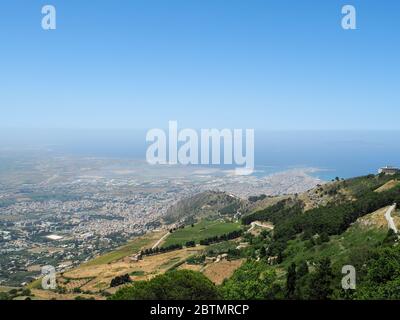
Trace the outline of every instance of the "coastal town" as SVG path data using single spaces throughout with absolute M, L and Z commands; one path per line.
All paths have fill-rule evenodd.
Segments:
M 209 190 L 223 191 L 243 199 L 258 194 L 275 195 L 302 192 L 320 184 L 321 180 L 312 176 L 314 169 L 305 169 L 291 170 L 261 177 L 247 177 L 231 175 L 230 171 L 214 170 L 198 168 L 175 168 L 152 167 L 152 174 L 147 174 L 148 165 L 138 162 L 131 162 L 100 159 L 45 159 L 41 158 L 33 162 L 19 164 L 19 171 L 29 171 L 29 182 L 8 177 L 20 175 L 15 172 L 2 172 L 0 176 L 0 284 L 9 285 L 22 285 L 40 276 L 40 267 L 49 264 L 55 266 L 57 271 L 67 270 L 105 252 L 112 250 L 133 238 L 153 230 L 166 228 L 163 218 L 170 207 L 179 201 L 201 192 Z M 71 161 L 75 166 L 73 171 L 69 170 Z

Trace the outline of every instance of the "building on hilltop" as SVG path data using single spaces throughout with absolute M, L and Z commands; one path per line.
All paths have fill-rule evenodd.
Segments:
M 386 167 L 381 167 L 378 171 L 379 174 L 383 173 L 384 174 L 389 175 L 393 175 L 399 173 L 400 173 L 400 169 L 392 166 L 384 166 Z

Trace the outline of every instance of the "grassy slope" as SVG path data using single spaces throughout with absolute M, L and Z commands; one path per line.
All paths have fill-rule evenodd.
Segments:
M 340 235 L 331 236 L 330 241 L 310 248 L 306 248 L 306 241 L 301 241 L 299 237 L 288 242 L 288 246 L 285 252 L 286 257 L 282 265 L 286 268 L 293 262 L 298 262 L 301 260 L 306 260 L 312 262 L 325 257 L 329 257 L 334 265 L 338 266 L 347 264 L 350 253 L 359 249 L 367 247 L 372 248 L 380 245 L 383 240 L 386 236 L 388 231 L 384 214 L 386 210 L 383 208 L 361 218 Z M 359 177 L 347 180 L 343 185 L 345 190 L 353 195 L 360 195 L 369 190 L 384 191 L 394 187 L 399 183 L 394 183 L 390 176 L 366 176 L 364 177 Z M 370 224 L 364 224 L 368 220 Z
M 140 251 L 144 247 L 152 245 L 158 237 L 158 235 L 156 238 L 154 233 L 148 234 L 133 240 L 127 244 L 119 248 L 114 251 L 107 253 L 92 260 L 82 266 L 90 266 L 110 263 L 118 260 L 130 255 L 132 255 Z M 161 238 L 161 233 L 160 236 Z
M 371 248 L 380 245 L 387 233 L 387 229 L 377 228 L 369 228 L 363 227 L 357 224 L 355 224 L 349 228 L 343 234 L 330 237 L 330 241 L 310 248 L 306 248 L 306 241 L 302 241 L 298 238 L 290 241 L 288 247 L 285 252 L 285 256 L 287 257 L 282 265 L 286 268 L 293 262 L 297 262 L 304 260 L 312 262 L 322 258 L 329 257 L 332 261 L 333 265 L 345 265 L 349 263 L 348 259 L 351 251 L 363 248 L 367 246 Z
M 239 223 L 216 221 L 203 220 L 193 226 L 187 226 L 183 229 L 180 229 L 171 234 L 166 240 L 163 246 L 168 246 L 174 244 L 180 244 L 184 245 L 188 241 L 194 241 L 198 242 L 203 239 L 228 233 L 236 230 L 240 230 L 240 225 Z
M 375 190 L 375 192 L 383 192 L 391 189 L 392 188 L 393 188 L 399 184 L 400 182 L 400 181 L 396 180 L 391 180 L 389 181 L 380 187 Z
M 127 256 L 132 255 L 140 251 L 143 247 L 150 246 L 159 238 L 161 237 L 162 233 L 150 233 L 135 239 L 131 241 L 127 244 L 115 250 L 105 254 L 93 259 L 88 262 L 77 267 L 76 269 L 89 266 L 94 266 L 111 263 Z M 33 289 L 41 289 L 41 277 L 28 285 L 28 288 Z

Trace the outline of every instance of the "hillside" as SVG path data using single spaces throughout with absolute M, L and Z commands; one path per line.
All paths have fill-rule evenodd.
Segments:
M 201 218 L 210 217 L 217 218 L 221 215 L 230 216 L 234 216 L 239 211 L 243 210 L 245 204 L 242 200 L 224 192 L 206 191 L 208 192 L 203 192 L 188 198 L 181 200 L 169 208 L 164 218 L 167 223 L 173 223 L 182 220 L 186 220 L 187 224 L 192 223 Z
M 191 225 L 185 227 L 177 230 L 169 235 L 165 241 L 164 240 L 163 246 L 168 246 L 178 244 L 185 245 L 187 241 L 194 241 L 197 245 L 202 240 L 240 230 L 240 224 L 236 222 L 227 222 L 222 219 L 214 220 L 209 220 L 204 219 L 198 223 Z
M 58 289 L 52 293 L 38 289 L 38 283 L 30 287 L 37 298 L 71 299 L 80 296 L 88 298 L 104 299 L 125 287 L 130 288 L 129 284 L 111 287 L 113 279 L 126 274 L 133 282 L 133 286 L 138 286 L 172 270 L 179 272 L 185 270 L 201 273 L 215 285 L 222 298 L 243 299 L 281 299 L 285 298 L 308 299 L 362 299 L 373 297 L 378 287 L 383 298 L 396 296 L 392 282 L 400 280 L 400 260 L 390 264 L 394 274 L 376 282 L 372 276 L 376 270 L 372 268 L 378 259 L 388 259 L 388 252 L 395 256 L 400 249 L 397 245 L 398 237 L 389 229 L 385 214 L 394 201 L 400 203 L 400 186 L 395 182 L 399 177 L 380 175 L 371 175 L 345 180 L 337 180 L 317 187 L 303 194 L 272 198 L 256 197 L 239 204 L 245 213 L 241 219 L 242 224 L 237 223 L 230 214 L 222 214 L 218 211 L 238 201 L 224 193 L 212 193 L 202 194 L 179 204 L 179 219 L 186 220 L 184 213 L 190 210 L 189 217 L 194 217 L 193 212 L 200 213 L 196 223 L 184 225 L 178 228 L 150 233 L 134 240 L 127 245 L 58 276 Z M 354 292 L 346 292 L 340 288 L 342 275 L 341 268 L 345 265 L 353 265 L 357 270 L 357 280 L 361 290 Z M 395 224 L 400 228 L 400 215 L 398 210 L 391 213 Z M 131 290 L 117 296 L 126 298 L 129 294 L 138 295 L 143 291 Z M 164 281 L 162 277 L 153 281 Z M 191 272 L 184 277 L 192 277 Z M 296 280 L 291 280 L 296 273 Z

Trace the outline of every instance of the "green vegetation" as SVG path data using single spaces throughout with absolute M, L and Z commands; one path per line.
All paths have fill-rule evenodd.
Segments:
M 236 242 L 228 241 L 225 241 L 217 243 L 207 246 L 207 249 L 206 247 L 205 252 L 206 256 L 216 256 L 224 253 L 228 253 L 235 250 L 238 244 Z
M 225 215 L 232 215 L 237 213 L 237 212 L 240 208 L 240 204 L 239 202 L 235 202 L 226 206 L 219 210 L 220 214 Z
M 393 179 L 399 179 L 400 175 L 399 174 L 395 175 L 386 175 L 382 174 L 378 175 L 371 175 L 373 174 L 365 176 L 357 177 L 346 180 L 342 182 L 342 187 L 346 188 L 354 197 L 358 197 L 362 196 L 367 193 L 376 189 Z
M 242 223 L 247 225 L 256 220 L 268 221 L 274 224 L 274 230 L 265 229 L 260 232 L 244 232 L 240 224 L 221 220 L 203 219 L 198 223 L 173 230 L 161 248 L 141 250 L 143 255 L 149 255 L 201 244 L 206 248 L 187 258 L 171 257 L 161 265 L 167 272 L 148 281 L 136 281 L 121 288 L 108 299 L 137 300 L 145 299 L 162 300 L 189 299 L 310 299 L 318 300 L 337 299 L 400 299 L 400 251 L 399 240 L 396 234 L 382 225 L 383 210 L 376 212 L 371 219 L 367 217 L 361 220 L 359 218 L 396 202 L 400 204 L 400 186 L 395 184 L 390 188 L 384 188 L 378 192 L 374 190 L 398 176 L 371 175 L 347 180 L 336 179 L 332 184 L 317 187 L 317 198 L 322 192 L 324 197 L 324 205 L 305 211 L 305 204 L 297 197 L 285 199 L 256 212 L 245 215 L 242 219 Z M 187 270 L 176 270 L 183 263 L 202 265 L 206 263 L 206 257 L 220 255 L 227 252 L 229 259 L 246 258 L 245 262 L 227 279 L 220 286 L 216 286 L 201 273 Z M 133 252 L 137 252 L 147 244 L 145 237 L 138 242 L 132 243 L 110 254 L 98 258 L 103 263 L 116 260 Z M 344 290 L 341 286 L 343 265 L 352 265 L 356 270 L 357 290 Z M 237 250 L 238 241 L 228 241 L 239 236 L 244 244 Z M 225 204 L 221 208 L 229 211 L 234 210 L 232 204 Z M 144 275 L 139 271 L 134 271 L 129 275 Z
M 114 278 L 113 278 L 111 282 L 110 287 L 115 287 L 128 283 L 132 282 L 131 278 L 130 278 L 129 274 L 126 274 L 118 276 Z
M 374 183 L 372 187 L 368 184 L 371 188 L 366 191 L 357 199 L 353 201 L 347 201 L 336 204 L 331 204 L 306 211 L 306 212 L 293 211 L 296 206 L 292 207 L 282 206 L 281 210 L 274 208 L 273 212 L 264 213 L 266 217 L 273 221 L 275 226 L 273 240 L 270 250 L 271 255 L 281 255 L 285 249 L 289 240 L 294 239 L 297 235 L 302 234 L 303 239 L 310 239 L 316 235 L 323 236 L 326 240 L 326 235 L 338 235 L 346 231 L 346 229 L 360 217 L 396 202 L 400 202 L 400 187 L 398 186 L 386 191 L 379 193 L 373 191 L 378 186 L 383 184 L 386 180 Z M 365 185 L 364 180 L 357 180 L 363 185 Z M 242 222 L 248 222 L 251 216 Z M 367 181 L 372 180 L 368 175 Z M 352 185 L 353 189 L 356 186 Z
M 230 240 L 235 239 L 241 236 L 243 232 L 242 230 L 236 230 L 226 234 L 215 236 L 201 240 L 200 241 L 200 245 L 208 245 L 214 243 L 218 243 L 218 242 Z
M 241 229 L 240 223 L 229 222 L 219 221 L 203 220 L 198 223 L 192 226 L 187 226 L 174 232 L 168 237 L 163 245 L 165 247 L 176 244 L 185 245 L 189 241 L 194 241 L 197 243 L 207 238 L 218 236 L 229 233 L 233 231 L 237 231 Z
M 156 254 L 163 253 L 176 250 L 182 249 L 182 245 L 178 244 L 172 244 L 172 245 L 160 247 L 146 249 L 141 251 L 140 254 L 142 256 L 147 256 Z
M 0 294 L 0 300 L 22 300 L 29 299 L 34 296 L 33 295 L 30 290 L 31 289 L 25 288 L 13 288 L 1 287 Z
M 217 219 L 220 214 L 235 214 L 241 206 L 241 202 L 239 199 L 235 198 L 224 192 L 206 191 L 181 200 L 178 203 L 168 209 L 166 216 L 164 218 L 167 223 L 172 223 L 184 219 L 186 224 L 191 223 L 195 220 L 207 218 Z
M 293 200 L 285 200 L 267 208 L 246 216 L 241 221 L 246 224 L 256 220 L 265 220 L 273 222 L 275 226 L 274 232 L 270 235 L 266 233 L 256 236 L 246 234 L 245 239 L 251 245 L 244 250 L 250 261 L 237 270 L 233 276 L 221 287 L 224 298 L 239 298 L 243 287 L 243 298 L 259 299 L 258 298 L 314 299 L 318 300 L 333 299 L 400 299 L 400 249 L 397 245 L 397 236 L 390 230 L 354 222 L 360 217 L 384 207 L 400 200 L 400 187 L 395 185 L 388 190 L 379 193 L 373 192 L 393 177 L 371 175 L 334 183 L 334 188 L 329 187 L 328 195 L 333 196 L 340 191 L 351 195 L 351 199 L 340 198 L 340 201 L 303 212 L 301 203 Z M 345 265 L 353 265 L 357 271 L 357 291 L 346 291 L 341 288 L 341 280 L 343 276 L 340 269 Z M 254 281 L 257 277 L 254 270 L 261 274 L 274 271 L 277 276 L 269 278 L 272 282 L 267 284 L 268 290 L 264 292 Z M 268 265 L 263 262 L 268 257 L 274 257 L 274 265 Z M 251 295 L 246 292 L 247 286 L 251 287 Z M 252 259 L 260 258 L 259 262 Z
M 362 299 L 400 299 L 400 249 L 397 245 L 396 247 L 381 248 L 373 252 L 365 259 L 363 271 L 360 275 L 361 281 L 359 281 L 361 284 L 360 288 L 356 291 L 355 298 Z
M 87 297 L 79 296 L 79 295 L 75 297 L 75 300 L 95 300 L 95 298 L 93 297 L 85 298 Z
M 235 271 L 232 277 L 223 283 L 221 290 L 222 295 L 225 299 L 242 300 L 250 300 L 271 299 L 278 298 L 282 291 L 279 285 L 275 283 L 276 278 L 276 274 L 274 270 L 264 262 L 248 261 L 242 267 Z
M 268 197 L 264 194 L 262 194 L 258 196 L 252 196 L 248 197 L 248 201 L 251 202 L 256 202 L 258 201 L 263 200 Z
M 286 249 L 283 253 L 284 260 L 282 264 L 285 268 L 289 267 L 291 263 L 298 263 L 301 261 L 308 261 L 312 264 L 322 258 L 331 258 L 335 266 L 340 267 L 348 263 L 353 252 L 362 250 L 366 247 L 371 248 L 375 248 L 381 246 L 387 234 L 386 230 L 371 228 L 364 228 L 356 224 L 352 226 L 342 234 L 330 237 L 330 241 L 317 244 L 317 240 L 315 240 L 314 244 L 310 244 L 310 240 L 302 240 L 301 237 L 289 241 Z
M 192 255 L 194 256 L 190 256 L 186 261 L 186 263 L 193 265 L 200 265 L 204 264 L 205 260 L 205 255 Z
M 130 286 L 127 286 L 117 291 L 114 295 L 109 298 L 111 300 L 210 300 L 220 298 L 217 288 L 210 280 L 200 273 L 187 270 L 174 270 L 158 276 L 148 281 L 139 281 Z
M 284 199 L 271 206 L 266 208 L 262 210 L 257 211 L 249 215 L 244 216 L 242 219 L 242 224 L 249 224 L 254 221 L 260 220 L 269 221 L 275 224 L 284 220 L 302 213 L 304 205 L 300 200 L 294 199 L 296 200 L 290 199 Z
M 133 271 L 129 274 L 132 276 L 141 276 L 145 275 L 145 272 L 142 270 L 137 270 Z

